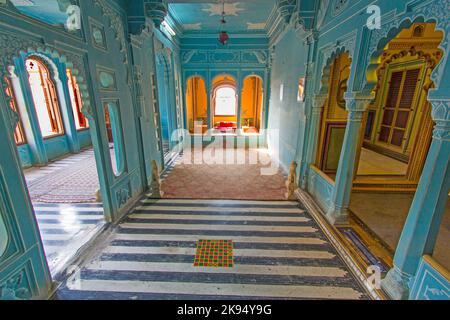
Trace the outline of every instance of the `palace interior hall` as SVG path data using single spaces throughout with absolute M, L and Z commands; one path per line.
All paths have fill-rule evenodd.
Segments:
M 0 3 L 0 300 L 349 300 L 450 300 L 450 275 L 450 70 L 449 66 L 450 0 L 371 1 L 367 0 L 130 0 L 5 0 Z

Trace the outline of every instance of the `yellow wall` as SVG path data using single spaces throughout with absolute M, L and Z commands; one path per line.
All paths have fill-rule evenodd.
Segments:
M 339 160 L 343 137 L 344 130 L 347 119 L 348 112 L 345 108 L 345 103 L 343 100 L 343 96 L 346 90 L 347 83 L 350 73 L 351 60 L 348 53 L 342 53 L 336 57 L 331 66 L 330 78 L 328 85 L 328 97 L 324 107 L 319 135 L 319 146 L 317 156 L 317 167 L 327 173 L 334 173 L 337 168 Z M 330 125 L 336 126 L 331 129 Z M 330 132 L 326 130 L 331 130 Z
M 253 122 L 250 124 L 258 129 L 260 129 L 262 102 L 263 95 L 262 88 L 262 80 L 258 77 L 252 76 L 245 78 L 244 82 L 242 94 L 242 101 L 241 105 L 242 109 L 242 125 L 246 125 L 246 120 L 248 119 Z
M 199 77 L 193 77 L 188 80 L 186 94 L 186 115 L 188 122 L 188 129 L 192 132 L 194 129 L 194 121 L 202 121 L 205 125 L 207 122 L 207 94 L 204 80 Z

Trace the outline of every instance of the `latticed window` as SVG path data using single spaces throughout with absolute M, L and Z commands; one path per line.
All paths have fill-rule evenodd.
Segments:
M 392 72 L 390 80 L 385 104 L 383 110 L 383 114 L 378 139 L 379 141 L 398 147 L 402 147 L 405 140 L 408 129 L 414 109 L 416 93 L 418 86 L 421 68 L 416 68 L 414 69 L 404 70 Z
M 43 138 L 47 138 L 64 133 L 64 128 L 62 122 L 60 109 L 56 87 L 47 68 L 39 59 L 30 58 L 26 60 L 26 66 L 29 76 L 29 82 L 32 94 L 37 116 Z
M 19 120 L 15 129 L 14 130 L 14 136 L 15 142 L 17 145 L 21 145 L 26 143 L 26 140 L 23 128 L 22 120 L 17 105 L 16 97 L 13 90 L 11 82 L 9 78 L 5 77 L 6 87 L 6 91 L 5 89 L 6 94 L 9 98 L 9 102 L 10 108 L 16 112 L 19 116 Z
M 78 130 L 84 129 L 89 127 L 88 122 L 86 118 L 82 112 L 82 103 L 81 94 L 76 79 L 73 75 L 71 70 L 67 68 L 66 72 L 67 72 L 68 85 L 71 102 L 73 114 L 74 116 L 76 128 Z

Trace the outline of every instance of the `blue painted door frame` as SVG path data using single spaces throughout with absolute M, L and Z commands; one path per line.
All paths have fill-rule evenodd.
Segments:
M 0 300 L 42 298 L 47 298 L 51 288 L 51 279 L 32 206 L 27 194 L 25 181 L 22 173 L 18 154 L 12 134 L 12 124 L 8 113 L 9 109 L 2 89 L 0 95 L 0 149 L 2 153 L 0 160 L 0 230 L 3 234 L 0 238 Z

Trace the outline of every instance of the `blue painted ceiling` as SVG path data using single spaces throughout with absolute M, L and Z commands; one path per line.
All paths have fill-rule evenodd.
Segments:
M 222 1 L 192 0 L 174 0 L 169 2 L 169 12 L 171 17 L 177 24 L 184 34 L 206 34 L 217 33 L 221 28 L 220 24 L 222 9 L 223 8 Z M 231 34 L 266 34 L 266 25 L 269 17 L 275 5 L 276 0 L 227 0 L 225 4 L 226 21 L 226 25 L 224 29 Z
M 70 4 L 74 4 L 77 2 L 73 0 L 11 0 L 12 4 L 22 13 L 24 14 L 52 25 L 58 25 L 65 24 L 69 16 L 66 13 L 67 8 Z

